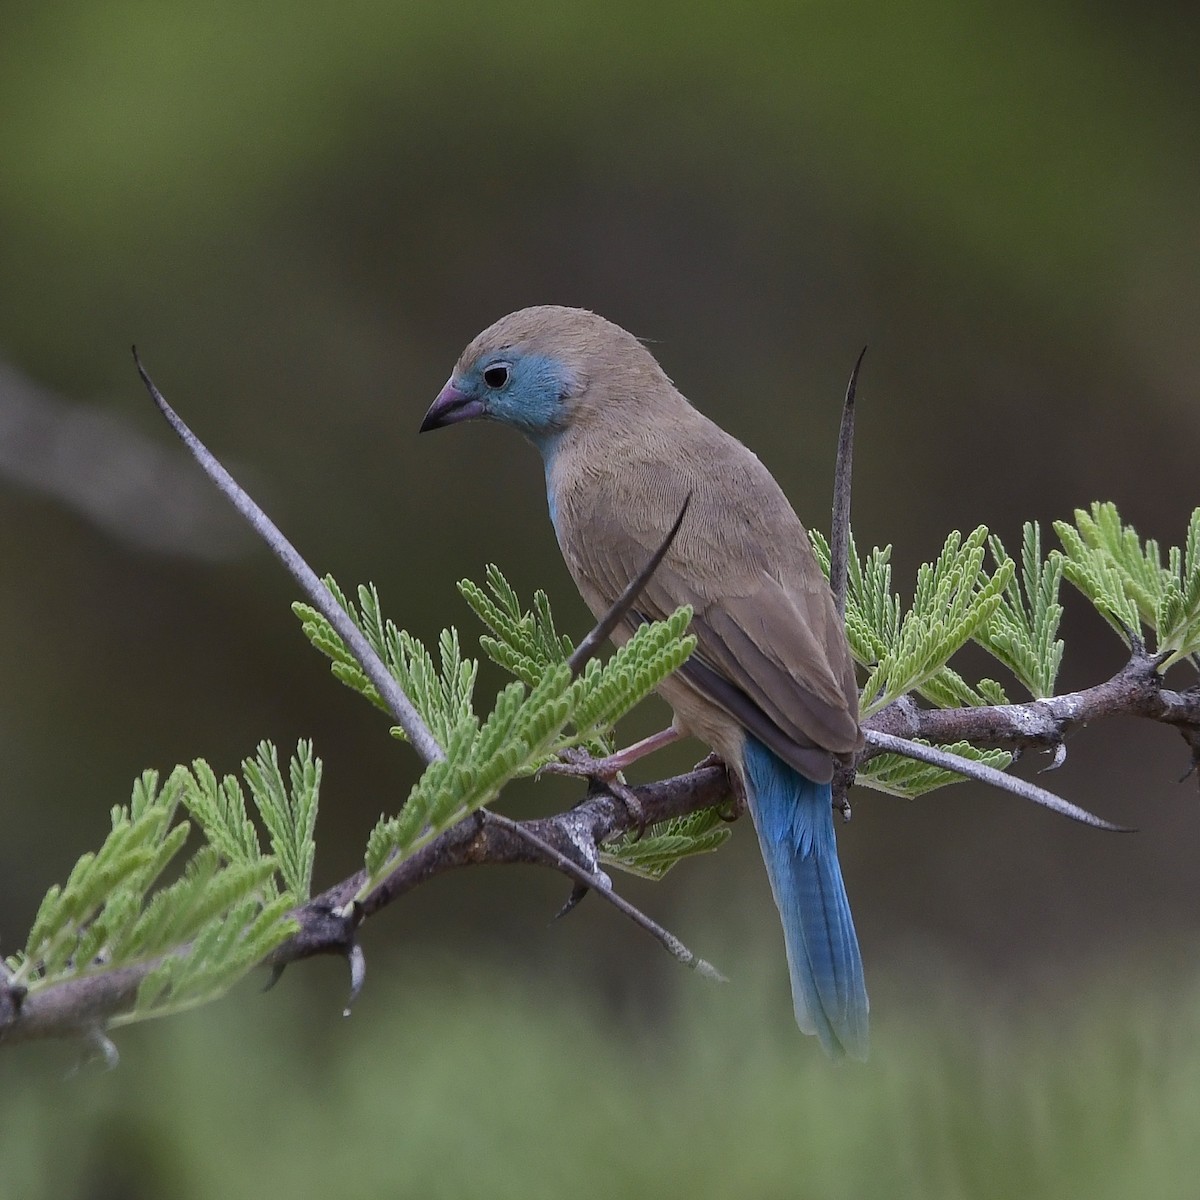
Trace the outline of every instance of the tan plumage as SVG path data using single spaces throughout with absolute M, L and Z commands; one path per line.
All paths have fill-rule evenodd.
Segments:
M 698 660 L 742 693 L 750 704 L 742 706 L 694 677 L 674 677 L 660 689 L 676 713 L 677 728 L 701 738 L 737 769 L 742 731 L 747 725 L 786 761 L 815 781 L 830 779 L 833 759 L 861 746 L 853 665 L 831 594 L 803 527 L 775 480 L 752 452 L 690 405 L 642 345 L 619 326 L 583 310 L 539 306 L 512 314 L 478 335 L 461 357 L 456 376 L 495 350 L 518 345 L 527 353 L 553 353 L 573 374 L 575 386 L 565 400 L 571 417 L 547 457 L 547 483 L 555 511 L 554 524 L 565 560 L 586 602 L 598 614 L 607 609 L 661 541 L 689 493 L 692 498 L 684 525 L 636 607 L 651 619 L 667 615 L 682 603 L 693 606 Z

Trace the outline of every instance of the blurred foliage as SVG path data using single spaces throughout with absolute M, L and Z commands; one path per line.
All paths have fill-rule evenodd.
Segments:
M 723 987 L 680 974 L 652 1017 L 598 1013 L 594 998 L 553 978 L 527 984 L 486 954 L 468 969 L 410 959 L 403 984 L 369 990 L 349 1023 L 303 1002 L 295 979 L 266 998 L 251 995 L 128 1037 L 123 1066 L 108 1074 L 93 1066 L 64 1081 L 35 1046 L 4 1062 L 7 1084 L 0 1093 L 0 1173 L 7 1195 L 32 1200 L 293 1196 L 563 1197 L 793 1197 L 797 1200 L 951 1200 L 1192 1199 L 1200 1169 L 1197 1027 L 1200 1022 L 1200 980 L 1146 972 L 1144 965 L 1083 981 L 1067 995 L 1046 994 L 1008 1014 L 937 971 L 937 994 L 888 999 L 870 1064 L 834 1070 L 796 1034 L 781 990 L 757 987 L 752 967 Z M 1160 985 L 1150 1002 L 1141 986 L 1152 978 Z

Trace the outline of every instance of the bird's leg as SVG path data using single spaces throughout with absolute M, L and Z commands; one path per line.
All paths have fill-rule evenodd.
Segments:
M 664 729 L 604 758 L 597 759 L 580 749 L 573 748 L 565 753 L 560 761 L 549 763 L 541 769 L 543 773 L 579 776 L 611 783 L 630 765 L 639 759 L 672 743 L 682 735 L 672 726 Z
M 635 829 L 638 839 L 644 833 L 646 825 L 645 811 L 636 795 L 620 778 L 621 772 L 630 764 L 678 739 L 681 735 L 672 726 L 599 760 L 578 747 L 564 752 L 559 761 L 547 764 L 537 773 L 563 774 L 583 777 L 601 785 L 622 804 Z

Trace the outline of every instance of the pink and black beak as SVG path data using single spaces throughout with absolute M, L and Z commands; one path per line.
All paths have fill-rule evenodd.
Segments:
M 484 415 L 485 410 L 482 401 L 459 390 L 452 381 L 446 384 L 426 413 L 418 432 L 423 432 L 449 425 L 478 418 Z

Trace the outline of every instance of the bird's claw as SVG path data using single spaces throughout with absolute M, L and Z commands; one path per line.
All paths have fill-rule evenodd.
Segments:
M 559 758 L 543 765 L 536 773 L 535 778 L 539 778 L 544 774 L 567 776 L 599 781 L 607 785 L 620 777 L 620 767 L 613 765 L 610 758 L 596 758 L 580 747 L 570 747 L 560 753 Z
M 725 768 L 730 792 L 728 806 L 717 810 L 721 820 L 731 823 L 743 817 L 748 809 L 748 801 L 744 782 L 736 771 L 730 770 L 724 760 L 714 754 L 709 756 L 697 766 L 711 766 L 718 765 Z
M 537 773 L 536 778 L 545 773 L 587 779 L 592 786 L 605 791 L 622 805 L 631 824 L 634 840 L 638 840 L 644 835 L 647 824 L 644 808 L 634 792 L 622 781 L 620 765 L 614 766 L 610 757 L 598 759 L 579 747 L 571 747 L 561 753 L 559 759 L 543 765 Z

